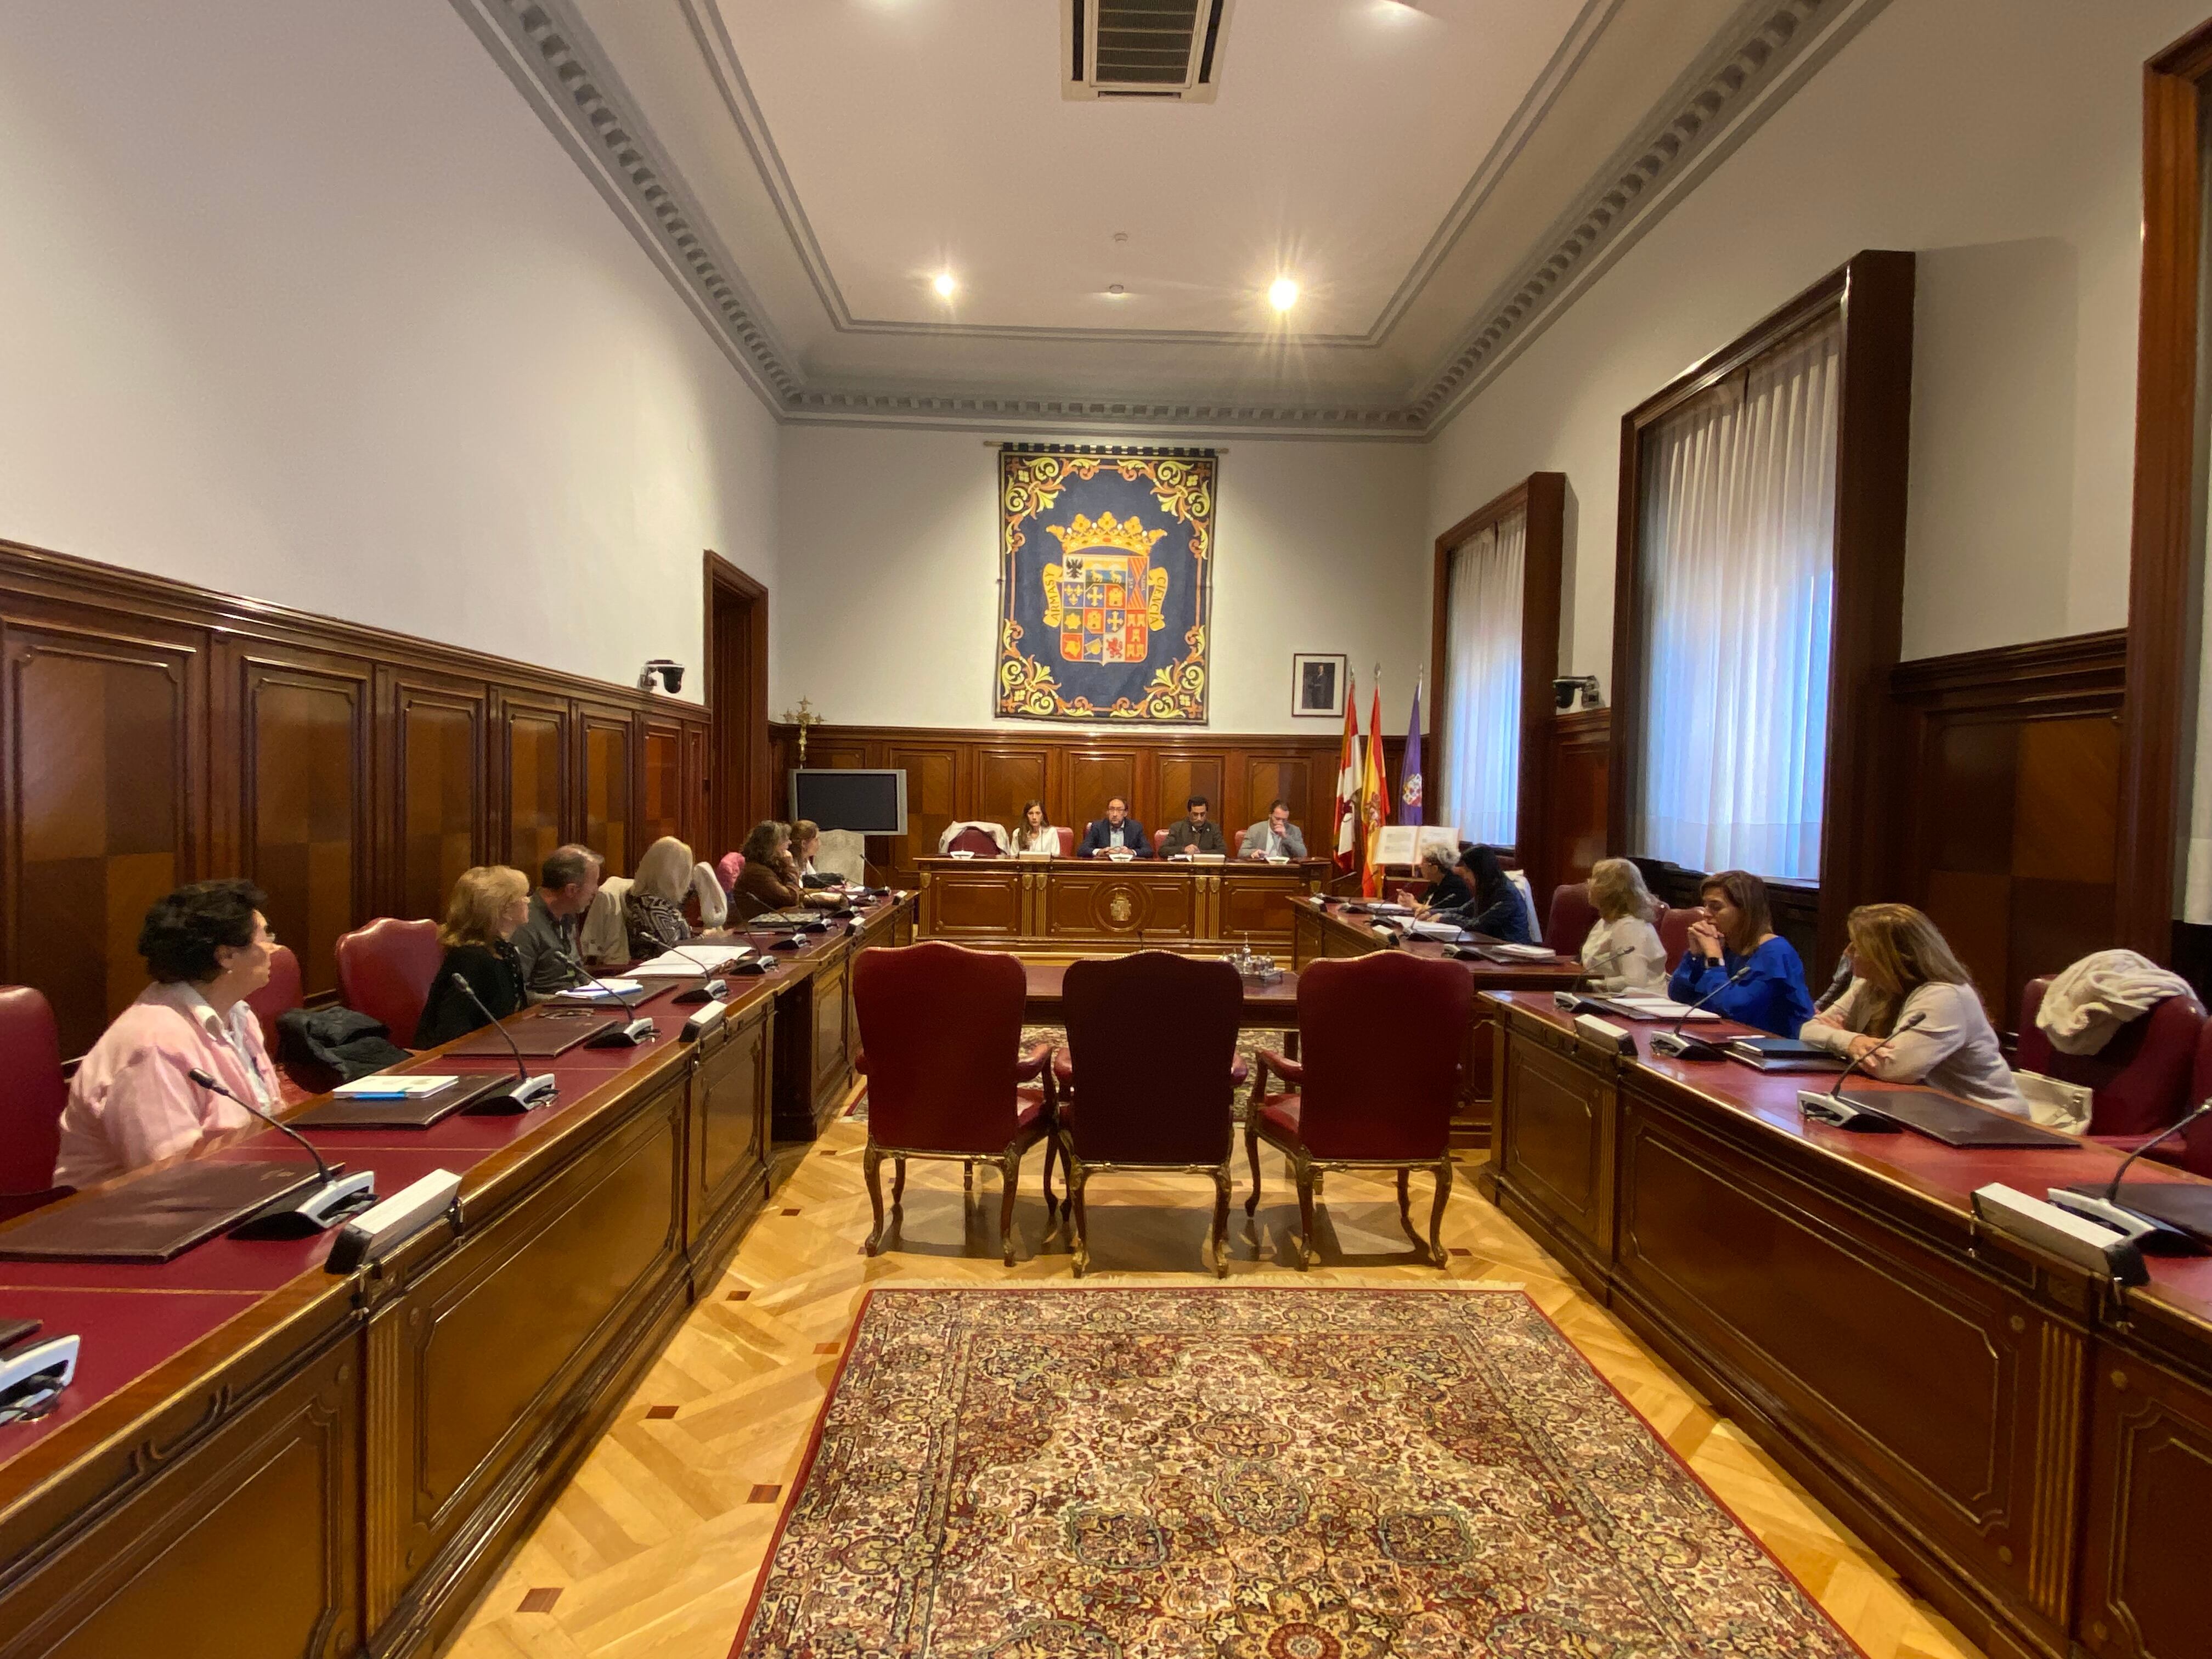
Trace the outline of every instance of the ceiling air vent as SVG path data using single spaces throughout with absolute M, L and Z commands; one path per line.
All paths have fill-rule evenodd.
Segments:
M 1068 70 L 1063 95 L 1073 100 L 1145 99 L 1211 102 L 1215 94 L 1223 31 L 1231 0 L 1066 0 L 1063 15 L 1067 25 L 1063 60 Z

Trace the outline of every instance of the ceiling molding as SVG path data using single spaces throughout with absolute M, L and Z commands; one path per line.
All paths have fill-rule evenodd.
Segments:
M 1637 136 L 1616 153 L 1576 205 L 1554 223 L 1530 259 L 1483 307 L 1480 316 L 1411 405 L 1424 428 L 1438 428 L 1486 386 L 1559 314 L 1742 142 L 1839 47 L 1886 4 L 1888 0 L 1753 0 L 1717 47 L 1680 78 Z
M 1407 404 L 1395 407 L 1173 399 L 1103 399 L 808 386 L 738 270 L 568 0 L 450 0 L 780 420 L 805 423 L 936 426 L 963 430 L 1018 421 L 1065 426 L 1425 441 L 1438 429 L 1790 95 L 1888 0 L 1751 0 L 1558 221 L 1528 262 L 1480 307 L 1466 331 Z M 826 310 L 848 331 L 1188 343 L 1285 343 L 1275 336 L 863 323 L 852 320 L 776 155 L 712 0 L 679 0 L 710 70 Z M 1385 335 L 1442 261 L 1621 2 L 1591 0 L 1369 336 L 1294 336 L 1305 345 L 1370 347 Z

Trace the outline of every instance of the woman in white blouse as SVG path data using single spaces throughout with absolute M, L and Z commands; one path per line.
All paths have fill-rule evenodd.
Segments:
M 2029 1113 L 1970 977 L 1932 921 L 1912 906 L 1887 903 L 1857 907 L 1847 920 L 1855 977 L 1844 996 L 1802 1027 L 1800 1039 L 1862 1062 L 1863 1073 L 1891 1082 L 1919 1083 L 1974 1103 L 2022 1117 Z
M 1595 865 L 1586 884 L 1587 895 L 1600 917 L 1583 943 L 1581 957 L 1587 975 L 1596 988 L 1606 993 L 1661 991 L 1667 979 L 1666 953 L 1651 921 L 1656 907 L 1636 866 L 1626 859 L 1606 859 Z
M 1017 854 L 1042 853 L 1054 856 L 1059 855 L 1060 845 L 1058 831 L 1048 824 L 1044 808 L 1040 801 L 1031 800 L 1024 804 L 1020 822 L 1012 836 L 1012 850 Z

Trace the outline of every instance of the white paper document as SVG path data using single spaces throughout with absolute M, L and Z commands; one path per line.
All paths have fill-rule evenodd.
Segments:
M 743 961 L 750 952 L 744 946 L 694 944 L 672 947 L 665 954 L 636 964 L 629 971 L 637 978 L 696 977 L 708 975 L 734 961 Z
M 641 993 L 645 988 L 638 980 L 627 978 L 604 978 L 595 983 L 567 988 L 554 993 L 554 1000 L 597 1003 L 617 1002 Z
M 375 1074 L 343 1083 L 330 1091 L 337 1097 L 416 1097 L 435 1093 L 461 1081 L 458 1075 L 404 1074 Z
M 1720 1016 L 1703 1009 L 1691 1014 L 1689 1005 L 1684 1005 L 1662 995 L 1619 994 L 1607 995 L 1605 1000 L 1618 1006 L 1633 1011 L 1638 1017 L 1649 1018 L 1679 1019 L 1686 1014 L 1691 1020 L 1717 1021 Z

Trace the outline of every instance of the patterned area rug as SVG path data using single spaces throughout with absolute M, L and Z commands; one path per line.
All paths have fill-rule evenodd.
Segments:
M 1848 1659 L 1855 1647 L 1517 1290 L 1104 1289 L 876 1290 L 864 1306 L 732 1659 L 865 1655 L 1004 1659 L 1465 1659 L 1471 1656 L 1560 1656 L 1564 1659 Z

